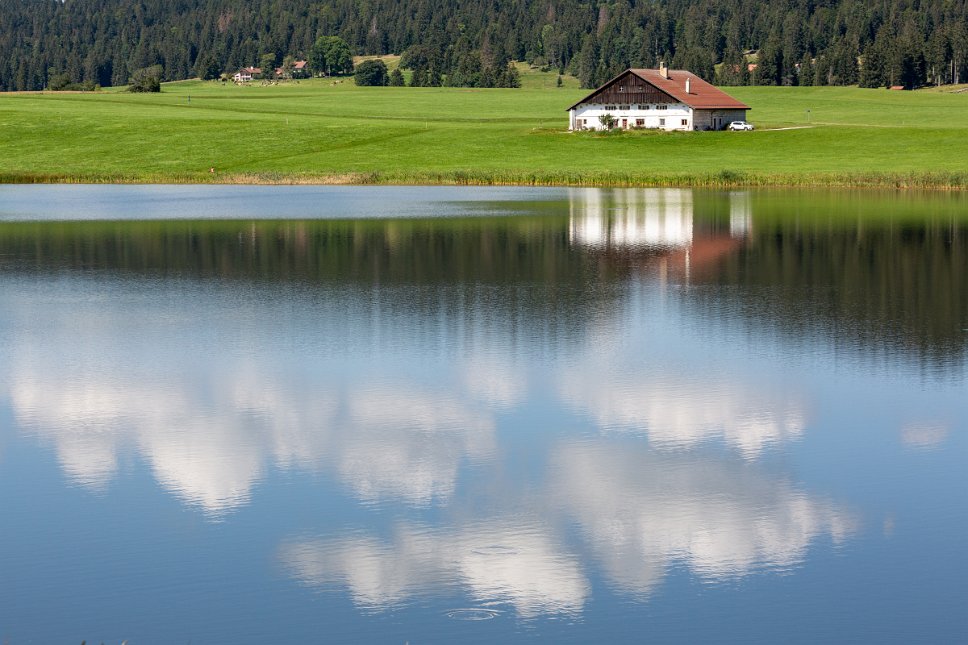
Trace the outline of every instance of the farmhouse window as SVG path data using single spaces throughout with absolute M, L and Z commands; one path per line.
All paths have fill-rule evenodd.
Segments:
M 625 90 L 624 86 L 620 85 L 618 88 L 618 91 L 621 93 L 625 91 Z
M 659 121 L 659 126 L 665 126 L 665 118 L 660 118 Z
M 688 124 L 688 119 L 682 119 L 681 121 L 681 125 L 683 126 L 687 126 Z
M 635 126 L 638 127 L 643 127 L 644 125 L 644 119 L 636 119 L 635 122 Z
M 629 110 L 631 106 L 629 105 L 620 105 L 619 108 L 621 110 L 625 110 L 625 111 Z
M 664 110 L 668 109 L 668 106 L 666 105 L 657 105 L 656 108 L 658 110 Z
M 604 108 L 606 110 L 616 110 L 618 106 L 614 105 L 605 105 Z

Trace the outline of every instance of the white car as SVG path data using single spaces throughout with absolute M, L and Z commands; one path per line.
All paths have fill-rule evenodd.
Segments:
M 746 130 L 751 131 L 755 128 L 753 125 L 745 121 L 732 121 L 727 127 L 728 130 L 735 131 L 741 131 Z

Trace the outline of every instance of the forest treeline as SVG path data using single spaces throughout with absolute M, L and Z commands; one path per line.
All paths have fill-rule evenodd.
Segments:
M 53 77 L 57 82 L 107 86 L 127 84 L 134 71 L 161 64 L 165 80 L 178 80 L 257 64 L 270 52 L 280 65 L 285 56 L 307 57 L 319 36 L 339 36 L 357 54 L 407 54 L 427 83 L 467 84 L 516 59 L 578 77 L 584 87 L 593 87 L 629 66 L 653 67 L 662 59 L 675 68 L 686 68 L 717 84 L 914 86 L 968 81 L 968 0 L 627 0 L 592 2 L 563 0 L 0 0 L 0 90 L 34 90 L 48 87 Z

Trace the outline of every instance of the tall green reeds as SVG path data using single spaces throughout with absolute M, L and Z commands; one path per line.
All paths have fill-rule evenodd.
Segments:
M 0 184 L 183 184 L 322 185 L 420 185 L 525 186 L 626 187 L 689 187 L 712 188 L 757 187 L 810 187 L 968 190 L 968 172 L 896 172 L 767 173 L 726 170 L 700 173 L 665 173 L 603 171 L 597 172 L 493 170 L 465 169 L 441 171 L 404 171 L 339 173 L 273 172 L 218 173 L 161 173 L 157 172 L 131 173 L 72 173 L 0 172 Z

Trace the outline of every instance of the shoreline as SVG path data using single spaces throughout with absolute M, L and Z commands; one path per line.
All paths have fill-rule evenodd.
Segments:
M 212 174 L 208 172 L 180 173 L 97 173 L 86 174 L 18 172 L 0 172 L 0 184 L 22 185 L 29 184 L 160 184 L 183 185 L 207 184 L 220 185 L 315 185 L 516 186 L 642 188 L 674 187 L 679 188 L 883 188 L 901 190 L 930 190 L 956 192 L 968 190 L 968 172 L 832 173 L 761 173 L 723 170 L 719 172 L 658 174 L 606 172 L 597 173 L 455 170 L 436 172 L 362 172 L 328 173 L 232 172 Z

